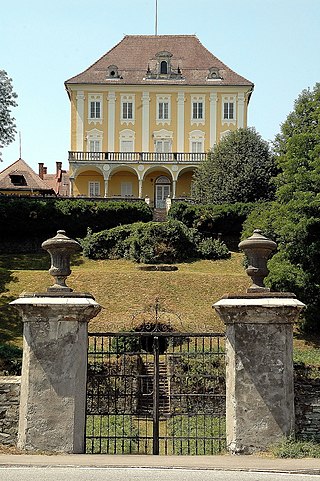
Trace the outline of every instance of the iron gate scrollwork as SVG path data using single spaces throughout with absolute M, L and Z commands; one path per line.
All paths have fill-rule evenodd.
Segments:
M 123 454 L 165 454 L 170 455 L 215 454 L 225 449 L 225 370 L 224 335 L 216 333 L 198 333 L 154 332 L 138 332 L 93 334 L 89 335 L 87 397 L 86 453 Z

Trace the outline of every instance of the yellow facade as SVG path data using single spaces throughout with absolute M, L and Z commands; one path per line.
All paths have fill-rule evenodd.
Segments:
M 253 85 L 233 72 L 216 67 L 208 62 L 208 71 L 202 73 L 203 81 L 188 80 L 187 71 L 183 69 L 183 61 L 174 61 L 175 41 L 181 43 L 182 50 L 184 41 L 200 49 L 197 57 L 203 54 L 205 60 L 208 56 L 195 42 L 200 42 L 191 35 L 174 39 L 170 36 L 126 36 L 116 49 L 127 43 L 151 45 L 146 61 L 140 60 L 144 54 L 142 48 L 136 62 L 144 62 L 147 72 L 135 77 L 131 84 L 127 81 L 133 69 L 127 72 L 114 64 L 114 56 L 109 60 L 109 53 L 82 74 L 65 82 L 71 104 L 71 150 L 69 156 L 72 192 L 73 196 L 87 196 L 149 198 L 151 205 L 162 208 L 166 197 L 177 198 L 191 197 L 192 177 L 200 162 L 211 148 L 228 132 L 247 125 L 247 109 Z M 90 69 L 99 68 L 97 75 L 104 69 L 98 64 L 104 60 L 105 75 L 117 75 L 116 79 L 102 78 L 97 84 L 89 80 Z M 158 57 L 167 59 L 167 71 L 159 73 Z M 200 68 L 195 64 L 193 75 L 196 79 Z M 234 85 L 230 84 L 228 76 L 236 80 Z M 210 77 L 213 69 L 219 77 Z M 124 50 L 118 58 L 123 62 Z M 154 50 L 159 43 L 159 54 Z M 141 67 L 137 65 L 137 71 L 141 72 Z M 218 61 L 212 56 L 213 63 Z M 111 68 L 116 70 L 110 73 Z

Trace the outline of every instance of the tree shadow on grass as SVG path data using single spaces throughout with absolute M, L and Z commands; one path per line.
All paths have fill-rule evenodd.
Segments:
M 18 254 L 0 254 L 0 269 L 15 270 L 49 270 L 51 264 L 50 257 L 47 252 L 38 252 L 40 253 Z M 71 258 L 71 265 L 76 266 L 80 265 L 84 262 L 81 254 L 74 254 Z
M 18 311 L 8 304 L 15 299 L 13 296 L 9 296 L 5 294 L 8 290 L 6 286 L 12 282 L 16 282 L 17 279 L 10 270 L 0 267 L 0 293 L 4 293 L 0 296 L 0 338 L 2 342 L 10 342 L 20 340 L 22 336 L 22 322 L 18 313 Z
M 294 333 L 294 338 L 301 340 L 304 340 L 307 345 L 314 348 L 320 348 L 320 334 L 309 333 L 303 332 L 299 332 L 299 331 Z
M 1 342 L 4 342 L 8 343 L 12 342 L 17 343 L 22 340 L 23 328 L 23 324 L 20 316 L 17 310 L 12 306 L 9 303 L 15 299 L 13 296 L 6 296 L 4 295 L 0 297 L 0 336 Z

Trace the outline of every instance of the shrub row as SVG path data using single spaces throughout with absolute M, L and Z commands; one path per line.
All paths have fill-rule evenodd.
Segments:
M 228 237 L 232 237 L 239 240 L 242 229 L 242 225 L 250 213 L 260 203 L 244 203 L 222 204 L 199 205 L 195 205 L 185 202 L 174 202 L 169 212 L 169 217 L 180 221 L 190 228 L 196 228 L 202 235 L 210 237 L 216 236 L 220 233 L 224 238 Z
M 154 222 L 143 223 L 141 222 L 129 225 L 120 226 L 97 233 L 88 232 L 87 236 L 81 241 L 83 249 L 84 255 L 93 259 L 112 259 L 125 258 L 141 263 L 169 263 L 180 262 L 194 258 L 217 259 L 229 258 L 230 254 L 226 246 L 220 241 L 208 238 L 204 239 L 195 229 L 190 229 L 181 222 L 171 219 L 169 221 L 160 223 Z
M 0 240 L 38 238 L 43 240 L 54 235 L 58 229 L 64 229 L 70 237 L 85 237 L 88 227 L 96 232 L 122 224 L 128 224 L 139 221 L 151 221 L 153 212 L 145 202 L 136 202 L 112 201 L 108 202 L 98 201 L 90 201 L 82 199 L 52 199 L 0 198 L 0 223 L 2 227 L 0 235 Z

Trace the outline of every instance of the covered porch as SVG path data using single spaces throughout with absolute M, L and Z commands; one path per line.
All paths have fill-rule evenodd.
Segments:
M 190 198 L 192 190 L 192 177 L 195 170 L 194 166 L 187 166 L 178 168 L 177 166 L 160 166 L 150 165 L 146 168 L 140 165 L 134 166 L 130 165 L 115 165 L 112 169 L 108 163 L 103 166 L 80 166 L 71 173 L 70 178 L 70 193 L 71 197 L 93 198 L 103 198 L 111 200 L 123 199 L 124 200 L 137 200 L 146 199 L 150 206 L 159 209 L 164 209 L 166 206 L 166 199 L 185 198 Z

